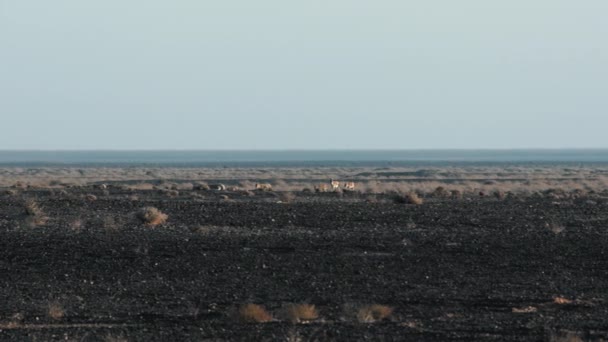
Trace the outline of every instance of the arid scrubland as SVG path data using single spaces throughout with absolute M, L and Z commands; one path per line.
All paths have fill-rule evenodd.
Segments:
M 87 336 L 109 336 L 105 340 L 207 340 L 262 340 L 272 334 L 274 340 L 364 340 L 370 337 L 411 336 L 413 340 L 539 340 L 569 336 L 594 341 L 608 336 L 606 301 L 605 250 L 608 216 L 607 169 L 589 166 L 581 168 L 519 166 L 515 167 L 359 168 L 298 168 L 288 169 L 84 168 L 0 169 L 0 269 L 5 280 L 0 285 L 0 340 L 57 340 L 89 340 Z M 354 181 L 354 191 L 342 185 Z M 330 179 L 341 183 L 332 189 Z
M 249 191 L 259 189 L 287 192 L 312 191 L 331 179 L 354 182 L 356 191 L 369 194 L 396 193 L 417 193 L 423 195 L 439 194 L 435 191 L 440 187 L 448 192 L 458 192 L 462 194 L 485 194 L 504 193 L 527 194 L 550 191 L 571 191 L 598 192 L 608 190 L 608 166 L 518 166 L 485 166 L 457 167 L 453 166 L 421 168 L 410 167 L 379 168 L 359 167 L 239 168 L 185 168 L 168 167 L 148 168 L 144 167 L 102 168 L 44 167 L 37 168 L 0 167 L 0 187 L 15 190 L 30 188 L 64 188 L 97 185 L 106 183 L 132 190 L 164 190 L 167 196 L 177 197 L 180 191 L 203 189 L 213 185 L 222 184 L 232 191 Z

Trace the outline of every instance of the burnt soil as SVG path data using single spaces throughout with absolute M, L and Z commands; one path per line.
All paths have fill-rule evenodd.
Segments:
M 0 340 L 29 341 L 65 340 L 80 341 L 206 341 L 232 340 L 255 341 L 352 341 L 356 340 L 467 341 L 519 340 L 532 341 L 596 341 L 608 337 L 608 263 L 606 252 L 608 237 L 608 199 L 599 196 L 559 200 L 539 196 L 506 198 L 428 199 L 421 205 L 397 204 L 381 197 L 369 201 L 365 195 L 298 194 L 294 201 L 281 204 L 273 194 L 244 195 L 230 194 L 230 200 L 219 200 L 219 194 L 208 191 L 181 192 L 175 199 L 155 192 L 111 190 L 106 192 L 80 189 L 66 191 L 30 190 L 0 197 Z M 320 318 L 311 322 L 295 324 L 284 318 L 284 307 L 291 302 L 316 304 Z M 276 318 L 269 323 L 245 323 L 238 320 L 238 306 L 247 303 L 261 304 Z M 390 317 L 371 323 L 357 322 L 357 309 L 366 304 L 385 304 L 395 309 Z M 170 216 L 166 224 L 150 228 L 136 221 L 133 213 L 145 206 L 154 206 Z M 35 227 L 24 214 L 23 200 L 34 197 L 50 220 Z M 48 307 L 59 305 L 62 316 L 51 318 Z M 97 201 L 85 201 L 84 193 L 96 193 Z

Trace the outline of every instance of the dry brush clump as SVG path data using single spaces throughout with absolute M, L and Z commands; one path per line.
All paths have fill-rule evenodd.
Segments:
M 293 202 L 294 199 L 295 201 L 296 195 L 292 192 L 282 192 L 279 194 L 279 198 L 280 202 L 285 203 L 289 203 Z
M 23 207 L 26 215 L 31 216 L 37 216 L 42 215 L 44 214 L 41 207 L 40 206 L 36 201 L 32 199 L 27 199 L 24 203 Z
M 40 206 L 34 199 L 29 199 L 25 201 L 23 206 L 26 217 L 26 224 L 31 227 L 35 227 L 43 225 L 47 223 L 49 218 L 46 215 Z
M 393 198 L 393 202 L 397 204 L 407 204 L 420 205 L 424 203 L 423 199 L 419 197 L 417 193 L 413 192 L 409 192 L 404 195 L 400 194 L 394 196 Z
M 286 311 L 287 312 L 287 316 L 290 321 L 294 323 L 312 321 L 316 320 L 319 316 L 318 312 L 315 305 L 309 304 L 289 304 Z
M 262 306 L 257 304 L 250 303 L 244 305 L 240 307 L 238 312 L 240 320 L 245 323 L 266 323 L 272 321 L 273 319 L 272 315 Z
M 393 308 L 385 305 L 373 304 L 371 305 L 367 305 L 360 308 L 357 313 L 357 320 L 362 323 L 372 323 L 381 321 L 391 316 L 393 312 Z
M 169 216 L 163 213 L 155 207 L 145 207 L 136 212 L 136 216 L 140 221 L 148 226 L 156 226 L 165 223 Z
M 50 302 L 48 306 L 48 310 L 47 312 L 49 317 L 54 320 L 61 320 L 65 315 L 65 311 L 62 305 L 57 302 Z
M 90 194 L 86 194 L 84 197 L 85 201 L 89 202 L 93 202 L 97 200 L 98 199 L 96 195 Z

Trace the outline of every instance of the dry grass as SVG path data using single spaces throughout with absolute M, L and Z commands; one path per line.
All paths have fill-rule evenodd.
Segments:
M 359 309 L 357 313 L 357 320 L 362 323 L 369 323 L 378 322 L 383 320 L 389 317 L 393 312 L 393 308 L 385 305 L 374 304 L 370 305 L 364 306 Z
M 556 304 L 561 305 L 572 304 L 573 302 L 573 300 L 568 299 L 564 297 L 559 296 L 555 296 L 554 298 L 553 296 L 553 302 Z
M 162 194 L 170 198 L 175 198 L 179 196 L 179 191 L 175 190 L 162 190 L 161 193 Z
M 265 307 L 255 304 L 250 303 L 244 305 L 239 308 L 239 317 L 242 322 L 249 323 L 266 323 L 272 321 L 273 319 L 272 315 L 266 311 Z
M 296 196 L 294 193 L 290 192 L 283 192 L 279 194 L 279 200 L 283 203 L 289 203 L 293 202 L 294 199 L 295 201 Z
M 309 304 L 290 304 L 287 308 L 287 315 L 290 321 L 294 323 L 305 321 L 311 321 L 316 320 L 319 316 L 317 311 L 315 305 Z
M 65 312 L 63 306 L 56 302 L 50 302 L 48 308 L 48 312 L 47 312 L 49 317 L 54 320 L 60 320 L 65 316 Z
M 562 225 L 556 222 L 552 222 L 554 221 L 545 223 L 545 225 L 550 231 L 556 235 L 558 235 L 564 232 L 565 231 L 565 227 Z
M 26 217 L 25 222 L 29 227 L 36 227 L 44 225 L 48 222 L 49 218 L 45 214 L 42 209 L 36 201 L 32 199 L 29 199 L 25 201 L 23 206 Z
M 582 339 L 577 332 L 571 331 L 560 331 L 558 332 L 551 332 L 548 338 L 548 342 L 583 342 L 586 341 Z
M 527 313 L 534 313 L 538 311 L 539 310 L 535 307 L 531 306 L 526 306 L 528 307 L 516 308 L 512 308 L 512 312 L 515 313 L 522 313 L 520 314 Z
M 424 203 L 423 199 L 419 197 L 417 193 L 413 192 L 410 192 L 404 195 L 395 195 L 393 198 L 393 202 L 397 204 L 407 204 L 420 205 Z
M 44 215 L 42 208 L 39 205 L 36 201 L 32 199 L 29 199 L 24 202 L 24 210 L 26 215 L 31 216 L 40 216 Z
M 156 208 L 152 207 L 145 207 L 136 212 L 136 217 L 143 223 L 149 226 L 156 226 L 165 223 L 168 218 L 168 216 Z
M 106 335 L 103 340 L 105 342 L 128 342 L 128 339 L 122 336 Z
M 93 202 L 97 200 L 97 196 L 96 196 L 92 194 L 86 194 L 84 197 L 84 199 L 88 202 Z

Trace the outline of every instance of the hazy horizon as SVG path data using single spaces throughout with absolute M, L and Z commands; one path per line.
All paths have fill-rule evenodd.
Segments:
M 608 147 L 604 131 L 608 124 L 608 98 L 604 94 L 608 84 L 608 48 L 604 42 L 608 32 L 608 2 L 597 0 L 581 2 L 558 0 L 491 2 L 481 0 L 409 2 L 394 0 L 339 0 L 290 3 L 278 0 L 207 2 L 184 0 L 172 2 L 152 0 L 87 2 L 68 0 L 47 2 L 28 0 L 0 2 L 0 122 L 4 128 L 0 138 L 0 150 L 349 150 L 603 149 Z

